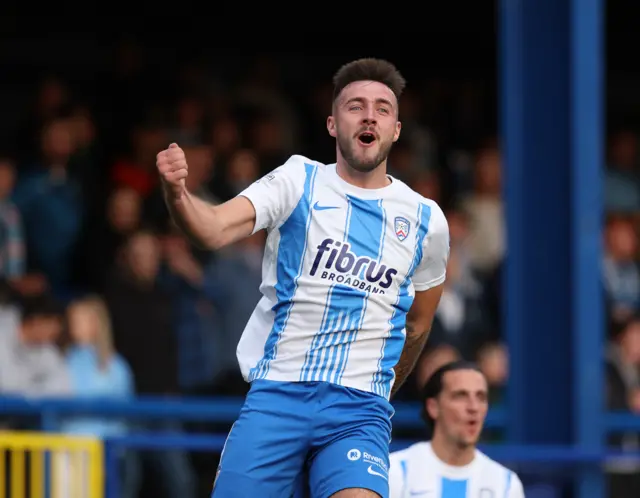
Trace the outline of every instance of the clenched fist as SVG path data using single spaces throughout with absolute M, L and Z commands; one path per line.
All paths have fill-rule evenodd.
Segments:
M 186 191 L 185 180 L 188 175 L 188 166 L 184 152 L 177 144 L 172 143 L 169 148 L 158 153 L 156 165 L 161 178 L 164 189 L 168 193 L 176 200 L 180 200 Z

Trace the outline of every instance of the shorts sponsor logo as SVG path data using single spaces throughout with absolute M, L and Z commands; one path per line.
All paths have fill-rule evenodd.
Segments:
M 368 469 L 367 470 L 368 473 L 375 476 L 378 476 L 386 480 L 387 480 L 387 476 L 384 474 L 374 469 L 372 465 L 369 465 Z
M 360 459 L 362 455 L 359 449 L 352 449 L 347 452 L 347 458 L 351 461 L 356 461 Z
M 388 474 L 388 468 L 385 460 L 379 457 L 370 454 L 366 452 L 363 452 L 363 461 L 378 467 L 386 474 Z

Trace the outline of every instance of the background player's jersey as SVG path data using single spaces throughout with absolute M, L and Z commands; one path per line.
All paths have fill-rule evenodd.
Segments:
M 346 182 L 337 175 L 335 165 L 324 165 L 300 156 L 292 156 L 286 163 L 253 184 L 240 194 L 252 202 L 256 211 L 255 231 L 267 228 L 268 234 L 263 263 L 262 298 L 251 317 L 238 345 L 238 359 L 245 380 L 266 379 L 281 381 L 324 381 L 375 393 L 388 398 L 395 376 L 393 369 L 399 359 L 405 340 L 405 317 L 412 303 L 415 290 L 425 290 L 444 282 L 449 249 L 449 232 L 445 216 L 435 202 L 424 198 L 395 178 L 389 186 L 378 189 L 361 189 Z
M 390 470 L 389 474 L 390 498 L 524 498 L 523 487 L 518 475 L 477 450 L 473 462 L 463 467 L 450 466 L 444 463 L 435 455 L 429 442 L 421 442 L 390 455 Z

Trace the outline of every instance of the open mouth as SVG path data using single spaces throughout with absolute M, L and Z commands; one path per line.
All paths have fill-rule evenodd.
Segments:
M 373 133 L 369 132 L 363 132 L 358 136 L 358 140 L 361 144 L 366 145 L 371 145 L 376 139 L 375 135 Z

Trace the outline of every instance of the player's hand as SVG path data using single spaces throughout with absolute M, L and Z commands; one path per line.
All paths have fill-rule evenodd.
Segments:
M 188 175 L 188 167 L 184 151 L 176 144 L 172 143 L 169 148 L 158 153 L 156 165 L 162 181 L 163 187 L 167 193 L 171 195 L 173 199 L 180 200 L 186 192 L 185 180 Z

